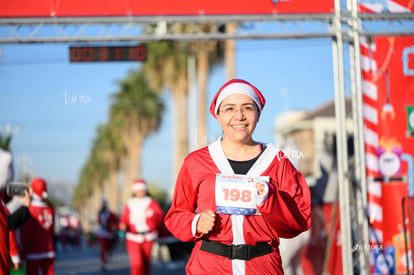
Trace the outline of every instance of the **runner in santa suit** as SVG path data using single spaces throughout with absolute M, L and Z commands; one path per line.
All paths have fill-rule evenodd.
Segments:
M 54 275 L 54 260 L 55 256 L 54 245 L 54 209 L 46 199 L 48 195 L 46 183 L 42 178 L 37 178 L 32 181 L 31 186 L 33 192 L 33 196 L 31 204 L 29 208 L 32 217 L 21 227 L 21 232 L 22 254 L 26 261 L 26 274 L 35 275 L 39 274 L 46 275 Z
M 0 236 L 2 239 L 0 246 L 0 268 L 1 274 L 9 274 L 11 269 L 13 271 L 17 271 L 21 263 L 19 253 L 20 253 L 16 237 L 15 229 L 19 228 L 23 223 L 27 221 L 30 216 L 30 213 L 28 209 L 30 202 L 30 197 L 28 189 L 25 191 L 25 195 L 21 197 L 22 199 L 22 205 L 11 215 L 6 205 L 12 198 L 14 194 L 9 194 L 7 191 L 7 187 L 13 178 L 13 166 L 11 153 L 0 148 Z M 10 264 L 12 264 L 12 269 L 10 265 Z
M 9 229 L 6 220 L 7 215 L 5 209 L 6 211 L 6 209 L 5 205 L 1 203 L 0 206 L 0 235 L 3 239 L 0 243 L 0 268 L 1 274 L 10 274 L 10 253 L 9 255 L 10 248 L 9 233 Z
M 4 208 L 5 217 L 7 228 L 8 234 L 8 238 L 5 239 L 5 243 L 8 242 L 9 250 L 9 260 L 11 260 L 12 267 L 12 271 L 17 271 L 21 264 L 20 253 L 15 230 L 20 227 L 23 223 L 27 221 L 30 216 L 29 211 L 27 207 L 30 203 L 30 196 L 27 190 L 23 200 L 24 205 L 17 211 L 11 215 L 6 205 L 7 201 L 11 199 L 7 195 L 7 193 L 0 191 L 0 203 L 1 208 Z M 0 236 L 3 236 L 3 230 L 0 231 L 2 233 Z M 25 207 L 24 211 L 20 211 L 24 209 Z
M 119 225 L 119 230 L 126 232 L 125 236 L 126 246 L 129 256 L 131 268 L 131 275 L 147 275 L 151 274 L 151 252 L 154 241 L 157 239 L 158 233 L 157 231 L 163 220 L 164 214 L 159 204 L 147 194 L 147 185 L 145 181 L 140 179 L 135 181 L 132 185 L 131 189 L 133 194 L 132 198 L 128 200 L 121 214 Z
M 7 220 L 8 212 L 5 202 L 5 198 L 4 196 L 7 184 L 11 180 L 12 176 L 12 157 L 10 153 L 5 151 L 0 148 L 0 236 L 2 240 L 0 243 L 0 268 L 1 274 L 10 274 L 10 264 L 11 260 L 10 255 L 10 231 Z
M 310 228 L 311 201 L 309 189 L 302 174 L 295 169 L 288 159 L 271 144 L 258 143 L 251 138 L 265 102 L 264 97 L 257 88 L 244 80 L 234 79 L 222 86 L 215 96 L 210 108 L 212 115 L 217 119 L 223 130 L 223 137 L 208 146 L 192 153 L 186 158 L 178 175 L 171 208 L 165 218 L 166 226 L 175 236 L 183 241 L 195 241 L 195 246 L 186 267 L 187 274 L 253 274 L 284 274 L 278 247 L 279 237 L 291 238 Z
M 117 218 L 115 214 L 109 209 L 107 201 L 104 198 L 102 201 L 102 206 L 98 214 L 98 220 L 99 226 L 97 234 L 99 240 L 100 248 L 100 257 L 102 266 L 102 270 L 106 270 L 106 264 L 108 259 L 108 255 L 110 254 L 113 247 L 116 231 L 117 233 Z

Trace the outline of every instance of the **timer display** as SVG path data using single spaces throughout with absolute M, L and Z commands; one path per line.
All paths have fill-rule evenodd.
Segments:
M 145 61 L 146 57 L 146 47 L 143 45 L 136 46 L 70 46 L 70 62 L 96 62 L 119 61 Z

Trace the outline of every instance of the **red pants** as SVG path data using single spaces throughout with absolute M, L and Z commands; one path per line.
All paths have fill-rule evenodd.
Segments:
M 102 263 L 107 263 L 107 257 L 108 255 L 111 251 L 113 247 L 113 244 L 114 240 L 109 238 L 99 238 L 100 250 L 100 258 Z
M 154 241 L 149 241 L 151 242 L 146 241 L 142 243 L 138 243 L 130 240 L 126 240 L 126 247 L 129 255 L 131 270 L 130 275 L 150 275 L 151 271 L 151 252 Z
M 53 275 L 55 274 L 54 269 L 54 259 L 47 259 L 31 260 L 27 259 L 26 262 L 26 274 L 35 275 L 41 275 L 39 274 L 46 275 Z

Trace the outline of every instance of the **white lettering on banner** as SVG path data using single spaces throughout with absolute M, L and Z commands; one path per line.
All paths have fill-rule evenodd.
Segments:
M 414 64 L 414 46 L 409 46 L 411 47 L 405 47 L 403 50 L 402 62 L 403 66 L 403 74 L 407 76 L 414 76 L 414 67 L 412 68 L 410 68 L 410 55 L 412 59 L 411 64 Z
M 270 177 L 256 177 L 244 175 L 227 175 L 217 174 L 216 178 L 215 197 L 217 210 L 217 213 L 239 215 L 260 215 L 256 209 L 255 194 L 257 193 L 256 186 L 257 183 L 263 181 L 268 181 Z

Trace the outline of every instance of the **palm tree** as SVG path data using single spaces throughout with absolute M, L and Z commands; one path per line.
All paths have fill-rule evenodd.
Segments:
M 197 64 L 198 99 L 198 131 L 197 135 L 198 147 L 202 147 L 207 145 L 207 116 L 208 112 L 207 109 L 208 103 L 207 90 L 209 74 L 213 66 L 220 63 L 224 57 L 224 49 L 225 43 L 215 40 L 210 40 L 206 41 L 197 41 L 191 43 L 191 49 L 196 54 Z M 204 33 L 217 28 L 216 24 L 201 24 L 196 28 L 203 30 Z M 220 32 L 227 31 L 225 25 L 221 25 L 219 29 Z
M 90 154 L 81 172 L 79 183 L 75 189 L 72 201 L 74 208 L 79 210 L 82 222 L 88 229 L 90 220 L 96 220 L 95 215 L 90 213 L 97 213 L 99 205 L 99 203 L 95 205 L 89 203 L 92 199 L 96 200 L 102 198 L 103 194 L 104 181 L 109 177 L 109 172 L 108 165 L 102 156 L 102 143 L 99 136 L 94 141 Z M 87 209 L 85 206 L 87 204 Z
M 107 198 L 112 209 L 118 209 L 119 205 L 124 203 L 129 193 L 129 187 L 133 180 L 140 175 L 140 158 L 143 141 L 148 134 L 159 128 L 164 107 L 160 97 L 151 90 L 142 72 L 138 71 L 131 71 L 125 80 L 120 81 L 120 91 L 112 96 L 113 101 L 110 109 L 109 120 L 107 124 L 99 126 L 90 154 L 81 172 L 78 184 L 74 192 L 73 203 L 74 207 L 80 211 L 85 226 L 91 218 L 90 213 L 97 213 L 100 206 L 102 197 Z M 121 203 L 119 200 L 118 174 L 122 167 L 124 171 L 125 180 Z M 86 212 L 84 205 L 88 205 Z
M 122 201 L 125 202 L 130 193 L 130 186 L 134 180 L 140 176 L 141 167 L 140 164 L 141 153 L 144 140 L 149 134 L 158 130 L 161 123 L 161 119 L 164 109 L 164 105 L 160 97 L 151 89 L 143 71 L 131 71 L 128 75 L 126 79 L 120 82 L 120 91 L 112 96 L 113 102 L 110 109 L 110 120 L 120 128 L 121 137 L 122 141 L 125 145 L 125 152 L 127 156 L 127 160 L 123 163 L 124 169 L 124 188 L 122 197 Z
M 165 89 L 169 90 L 172 95 L 173 138 L 173 177 L 172 181 L 174 184 L 178 170 L 188 153 L 188 123 L 187 104 L 188 86 L 187 63 L 187 58 L 189 51 L 189 44 L 184 42 L 177 42 L 175 43 L 163 41 L 161 42 L 151 43 L 147 44 L 148 55 L 143 67 L 144 72 L 148 75 L 151 85 L 154 90 L 161 91 Z
M 236 48 L 235 50 L 236 45 L 234 40 L 230 39 L 225 41 L 225 56 L 226 76 L 227 80 L 234 78 L 235 74 L 235 54 Z M 225 30 L 227 34 L 232 34 L 236 31 L 237 25 L 236 23 L 232 23 L 230 22 L 226 24 L 226 28 Z
M 120 202 L 119 191 L 118 177 L 118 173 L 121 167 L 124 156 L 125 158 L 125 153 L 126 149 L 124 145 L 121 140 L 121 130 L 119 125 L 112 121 L 109 121 L 107 124 L 103 125 L 98 128 L 99 146 L 101 157 L 105 163 L 108 168 L 108 176 L 105 180 L 102 193 L 103 193 L 103 197 L 107 199 L 111 209 L 118 210 Z
M 196 52 L 198 77 L 199 99 L 198 123 L 199 127 L 197 134 L 198 146 L 202 146 L 206 144 L 207 140 L 207 129 L 206 125 L 207 117 L 207 91 L 208 75 L 210 71 L 210 64 L 219 61 L 222 57 L 221 52 L 222 44 L 215 41 L 179 42 L 174 43 L 166 41 L 147 44 L 148 56 L 143 68 L 150 78 L 151 85 L 158 91 L 169 90 L 172 95 L 173 139 L 173 173 L 172 182 L 174 183 L 180 166 L 188 153 L 188 125 L 187 120 L 188 72 L 187 61 L 188 55 L 192 52 Z M 170 32 L 177 33 L 193 32 L 201 28 L 204 32 L 216 27 L 214 24 L 199 24 L 194 30 L 193 25 L 179 24 L 172 24 L 167 26 Z M 156 26 L 151 25 L 146 28 L 145 33 L 157 32 Z
M 5 150 L 3 151 L 9 152 L 10 150 L 10 145 L 12 136 L 11 133 L 11 129 L 10 127 L 6 127 L 6 132 L 4 136 L 3 135 L 0 131 L 0 149 Z

